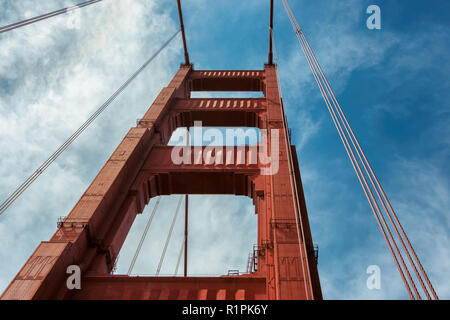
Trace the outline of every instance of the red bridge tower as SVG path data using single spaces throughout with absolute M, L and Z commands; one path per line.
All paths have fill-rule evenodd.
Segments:
M 284 111 L 278 88 L 276 68 L 273 64 L 266 64 L 263 70 L 249 71 L 214 70 L 197 71 L 190 65 L 182 65 L 169 85 L 163 89 L 137 126 L 131 129 L 70 213 L 61 223 L 51 239 L 40 244 L 2 295 L 1 299 L 322 299 L 314 249 L 308 219 L 295 147 L 290 144 Z M 257 271 L 246 275 L 214 277 L 132 277 L 124 275 L 111 275 L 111 270 L 134 219 L 144 208 L 152 197 L 172 194 L 224 194 L 245 195 L 252 198 L 258 219 Z M 275 174 L 261 175 L 262 163 L 249 160 L 254 156 L 249 145 L 243 150 L 236 147 L 224 157 L 224 164 L 195 164 L 196 152 L 192 146 L 192 165 L 175 165 L 171 159 L 172 147 L 167 144 L 176 127 L 192 127 L 195 121 L 202 121 L 203 126 L 224 127 L 257 127 L 268 131 L 268 150 L 272 151 L 271 131 L 278 128 L 279 144 L 279 169 Z M 262 91 L 265 98 L 216 99 L 190 98 L 191 91 Z M 69 265 L 79 265 L 82 272 L 82 290 L 68 290 L 66 284 L 67 275 L 66 270 Z M 239 164 L 238 158 L 246 160 Z

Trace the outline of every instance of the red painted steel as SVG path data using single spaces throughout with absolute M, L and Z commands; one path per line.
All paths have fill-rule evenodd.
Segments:
M 180 27 L 182 35 L 183 46 L 184 50 L 185 62 L 186 65 L 189 65 L 190 63 L 187 47 L 186 41 L 185 30 L 183 20 L 182 10 L 181 5 L 181 1 L 179 0 L 177 0 L 178 14 L 179 12 Z
M 182 65 L 169 85 L 163 89 L 136 127 L 131 129 L 70 213 L 62 222 L 51 239 L 41 243 L 2 295 L 0 299 L 322 299 L 321 290 L 295 148 L 289 145 L 279 93 L 275 66 L 267 64 L 263 70 L 248 70 L 194 71 L 191 65 Z M 141 213 L 152 197 L 171 194 L 224 194 L 245 195 L 252 198 L 258 219 L 257 271 L 240 276 L 204 277 L 132 277 L 124 275 L 110 275 L 119 252 L 137 214 Z M 250 162 L 256 155 L 251 147 L 234 147 L 224 151 L 224 163 L 217 163 L 211 153 L 205 152 L 205 147 L 192 148 L 191 160 L 196 159 L 203 151 L 206 163 L 175 165 L 171 159 L 172 146 L 166 146 L 176 127 L 192 125 L 195 120 L 202 120 L 204 126 L 248 126 L 271 130 L 279 130 L 279 171 L 272 175 L 261 175 L 262 162 Z M 190 99 L 190 92 L 196 90 L 239 91 L 263 91 L 264 99 Z M 82 270 L 82 290 L 68 290 L 66 286 L 67 266 L 77 264 Z M 268 150 L 275 150 L 269 138 Z
M 84 278 L 84 286 L 82 291 L 72 291 L 68 297 L 70 299 L 105 299 L 124 300 L 128 299 L 139 300 L 242 300 L 265 299 L 266 293 L 266 277 L 230 277 L 226 276 L 218 277 L 132 277 L 120 275 L 112 276 L 90 276 Z
M 270 0 L 270 14 L 269 33 L 269 47 L 268 64 L 271 65 L 273 64 L 273 49 L 272 51 L 273 43 L 272 31 L 273 29 L 273 21 L 274 5 L 274 1 L 272 0 Z

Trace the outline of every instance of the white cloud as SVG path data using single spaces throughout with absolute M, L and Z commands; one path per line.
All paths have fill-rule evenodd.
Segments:
M 82 9 L 81 31 L 67 30 L 62 16 L 1 35 L 0 43 L 0 199 L 4 199 L 102 103 L 176 30 L 178 22 L 171 19 L 166 9 L 161 10 L 157 1 L 122 0 L 105 2 Z M 308 66 L 293 33 L 286 46 L 282 37 L 277 42 L 285 99 L 296 103 L 285 103 L 289 121 L 302 152 L 300 161 L 314 239 L 320 245 L 319 262 L 320 274 L 325 298 L 359 299 L 406 298 L 403 285 L 367 205 L 346 158 L 321 156 L 311 150 L 311 140 L 320 136 L 327 113 L 316 113 L 317 106 L 324 107 Z M 144 72 L 0 219 L 0 238 L 3 244 L 0 250 L 0 292 L 4 289 L 40 241 L 48 239 L 56 229 L 56 218 L 67 214 L 127 131 L 145 111 L 161 88 L 168 83 L 182 59 L 181 42 L 179 37 Z M 444 172 L 420 162 L 401 162 L 399 166 L 385 171 L 392 181 L 400 181 L 392 193 L 391 199 L 441 298 L 449 296 L 446 273 L 450 264 L 448 253 L 448 184 Z M 245 269 L 247 254 L 256 237 L 255 218 L 250 200 L 230 197 L 192 197 L 192 206 L 203 210 L 191 210 L 191 230 L 190 273 L 224 274 L 227 269 Z M 362 6 L 356 1 L 334 3 L 315 25 L 305 26 L 305 32 L 337 94 L 342 92 L 353 72 L 378 64 L 388 49 L 405 41 L 384 30 L 382 38 L 359 32 Z M 154 221 L 134 272 L 151 275 L 155 272 L 176 203 L 176 196 L 171 201 L 164 199 L 158 220 Z M 59 8 L 68 3 L 56 0 L 40 1 L 9 1 L 2 25 L 18 19 L 25 8 L 33 15 Z M 203 26 L 213 22 L 220 11 L 211 12 L 206 0 L 198 0 L 185 22 L 197 27 L 199 33 L 187 32 L 188 40 L 203 39 L 209 30 Z M 423 54 L 412 55 L 430 42 L 409 43 L 400 56 L 409 55 L 409 59 L 394 61 L 392 70 L 400 68 L 410 69 L 412 77 L 416 75 L 417 61 L 424 61 L 423 66 L 433 65 L 432 56 L 442 50 L 434 47 L 431 57 Z M 120 255 L 118 272 L 125 273 L 149 213 L 151 204 L 142 216 L 138 216 Z M 180 217 L 161 273 L 172 274 L 181 244 L 182 221 Z M 369 264 L 379 264 L 382 270 L 382 291 L 368 291 L 365 285 L 366 269 Z M 249 8 L 236 7 L 234 20 Z M 449 141 L 447 129 L 440 138 Z M 381 103 L 379 110 L 387 109 Z M 203 64 L 216 63 L 205 60 Z M 440 128 L 449 128 L 443 123 Z
M 296 38 L 292 32 L 289 44 L 277 42 L 281 77 L 289 121 L 297 137 L 297 144 L 301 146 L 300 163 L 314 242 L 319 244 L 319 268 L 324 297 L 335 299 L 408 299 L 407 295 L 400 277 L 377 226 L 344 152 L 332 154 L 322 147 L 331 145 L 326 140 L 334 129 L 306 60 Z M 371 67 L 382 68 L 376 77 L 385 77 L 386 92 L 392 92 L 394 87 L 420 82 L 423 87 L 428 89 L 437 83 L 427 78 L 419 77 L 424 70 L 434 70 L 444 53 L 446 37 L 438 27 L 430 31 L 428 26 L 417 34 L 401 37 L 385 29 L 380 34 L 364 32 L 361 4 L 354 1 L 318 3 L 328 8 L 319 20 L 302 25 L 302 19 L 306 19 L 307 9 L 295 13 L 339 100 L 342 92 L 348 86 L 351 75 Z M 394 155 L 391 163 L 386 156 L 379 159 L 378 165 L 390 186 L 396 182 L 396 188 L 391 187 L 390 198 L 438 293 L 443 297 L 448 296 L 448 284 L 445 278 L 450 264 L 446 250 L 449 246 L 448 233 L 449 228 L 447 211 L 449 198 L 449 189 L 445 171 L 440 172 L 442 164 L 437 161 L 427 165 L 425 161 L 395 166 L 391 164 L 399 161 L 400 156 Z M 375 122 L 374 117 L 388 111 L 391 117 L 401 118 L 413 112 L 408 106 L 387 104 L 381 101 L 376 107 L 369 105 L 358 106 L 357 112 L 365 114 L 365 119 L 368 123 Z M 371 264 L 381 265 L 382 273 L 382 290 L 372 292 L 366 288 L 366 267 Z M 432 130 L 433 136 L 444 143 L 449 140 L 444 118 Z M 435 92 L 440 92 L 437 101 L 445 101 L 448 81 L 440 81 Z M 398 49 L 394 55 L 390 54 L 388 66 L 384 64 L 387 52 L 394 48 Z M 438 78 L 446 74 L 446 65 L 434 73 Z M 380 134 L 371 133 L 378 140 L 377 147 L 387 142 L 380 138 Z M 429 145 L 430 134 L 423 133 L 423 141 Z M 441 151 L 440 159 L 448 155 L 448 148 Z M 442 102 L 442 107 L 432 113 L 442 112 L 446 104 Z M 354 107 L 343 105 L 344 110 Z M 338 143 L 337 135 L 332 138 Z M 431 32 L 433 39 L 427 39 Z M 410 199 L 423 199 L 416 202 Z M 424 105 L 417 108 L 429 108 Z
M 119 1 L 107 1 L 81 9 L 81 30 L 66 29 L 64 16 L 43 21 L 3 34 L 0 38 L 0 85 L 2 92 L 0 99 L 0 196 L 3 200 L 50 155 L 69 136 L 141 65 L 176 31 L 178 22 L 171 19 L 169 12 L 160 10 L 156 1 L 123 0 Z M 57 217 L 67 215 L 82 193 L 128 130 L 147 109 L 157 94 L 169 81 L 176 71 L 181 57 L 181 41 L 179 36 L 127 89 L 69 148 L 1 217 L 0 229 L 1 241 L 5 244 L 0 250 L 0 292 L 4 289 L 39 243 L 49 239 L 56 229 Z M 38 4 L 34 1 L 9 1 L 8 17 L 20 18 L 20 13 L 28 10 L 30 15 L 36 15 L 68 5 L 59 1 L 45 1 Z
M 251 199 L 246 197 L 224 196 L 208 196 L 190 195 L 189 200 L 189 210 L 188 271 L 189 275 L 196 275 L 217 276 L 226 274 L 228 270 L 236 269 L 242 272 L 246 272 L 247 255 L 252 249 L 252 245 L 256 243 L 256 217 Z M 134 269 L 132 274 L 141 274 L 154 275 L 156 271 L 172 219 L 180 196 L 163 196 Z M 142 216 L 138 216 L 120 254 L 117 273 L 126 273 L 150 213 L 154 206 L 156 199 L 152 200 Z M 161 275 L 170 275 L 174 273 L 180 248 L 183 242 L 184 228 L 184 196 L 183 202 L 161 271 Z M 183 257 L 178 270 L 180 276 L 183 272 Z
M 64 29 L 65 23 L 64 17 L 52 19 L 13 31 L 0 39 L 0 81 L 13 85 L 12 92 L 0 97 L 0 177 L 0 195 L 3 200 L 35 169 L 155 51 L 176 30 L 178 22 L 171 19 L 167 10 L 160 10 L 156 1 L 123 0 L 95 5 L 81 9 L 81 29 L 77 31 Z M 40 241 L 48 240 L 56 229 L 57 218 L 67 214 L 125 134 L 145 112 L 161 88 L 167 85 L 181 61 L 181 41 L 178 37 L 127 89 L 17 201 L 1 218 L 0 233 L 3 245 L 0 251 L 0 260 L 4 261 L 0 269 L 0 291 L 4 290 Z M 254 209 L 250 199 L 227 197 L 195 197 L 191 198 L 189 273 L 194 274 L 225 274 L 229 268 L 245 271 L 248 254 L 256 240 L 256 230 Z M 174 211 L 177 196 L 164 198 L 134 270 L 134 274 L 154 274 Z M 117 272 L 126 273 L 152 205 L 150 205 L 142 216 L 138 216 L 120 254 Z M 161 273 L 172 274 L 181 245 L 184 210 L 178 219 Z M 62 5 L 59 1 L 47 1 L 45 6 L 34 6 L 30 16 L 51 10 Z M 10 2 L 14 8 L 10 14 L 15 15 L 28 6 L 29 2 Z M 179 273 L 184 269 L 181 263 Z

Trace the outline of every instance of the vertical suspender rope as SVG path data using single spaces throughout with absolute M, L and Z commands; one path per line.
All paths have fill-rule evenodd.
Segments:
M 184 239 L 184 277 L 187 277 L 188 257 L 188 212 L 189 206 L 188 201 L 189 197 L 187 193 L 185 196 L 185 218 Z M 186 142 L 187 146 L 190 146 L 190 137 L 189 126 L 187 127 L 186 136 Z
M 174 227 L 179 211 L 182 201 L 183 197 L 181 196 L 179 199 L 175 214 L 174 215 L 165 244 L 163 250 L 156 273 L 156 276 L 160 275 L 159 274 L 164 260 L 168 245 L 170 241 L 171 237 Z
M 183 240 L 182 244 L 181 249 L 180 249 L 178 257 L 176 266 L 174 274 L 175 277 L 178 273 L 178 271 L 182 256 L 183 256 L 183 250 L 185 246 L 185 242 Z
M 273 64 L 273 49 L 272 51 L 273 43 L 273 38 L 272 34 L 273 28 L 273 22 L 274 4 L 274 0 L 270 0 L 270 13 L 269 32 L 269 47 L 268 64 L 271 65 Z
M 400 240 L 401 244 L 414 271 L 428 299 L 432 299 L 431 298 L 421 277 L 411 257 L 410 253 L 406 247 L 404 241 L 406 242 L 414 257 L 414 258 L 420 269 L 422 274 L 426 281 L 435 299 L 438 299 L 437 295 L 416 254 L 407 236 L 378 179 L 360 144 L 343 111 L 341 106 L 336 97 L 317 59 L 307 41 L 305 36 L 302 31 L 301 35 L 318 68 L 320 73 L 324 80 L 328 91 L 333 99 L 341 120 L 357 152 L 358 156 L 361 161 L 374 189 L 386 212 L 390 221 L 393 226 L 397 236 Z M 398 230 L 400 229 L 401 233 L 405 239 L 403 239 Z M 389 207 L 389 210 L 386 206 L 386 202 Z M 391 219 L 394 218 L 395 222 Z M 380 191 L 382 195 L 381 198 Z
M 188 65 L 190 64 L 189 56 L 186 41 L 185 32 L 183 18 L 181 4 L 180 0 L 177 0 L 178 12 L 179 13 L 180 27 L 182 35 L 183 47 L 184 48 L 185 64 Z
M 134 255 L 127 273 L 129 275 L 131 274 L 143 244 L 156 212 L 161 199 L 159 196 L 152 211 L 151 215 L 150 215 L 147 223 L 137 248 Z
M 188 254 L 187 256 L 188 250 L 188 196 L 186 193 L 185 198 L 185 221 L 184 240 L 184 277 L 187 277 L 187 268 Z

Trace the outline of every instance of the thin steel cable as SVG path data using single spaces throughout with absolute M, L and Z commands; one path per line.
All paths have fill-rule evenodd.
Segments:
M 400 251 L 384 218 L 383 214 L 373 193 L 367 182 L 367 180 L 361 168 L 359 163 L 354 154 L 353 149 L 348 141 L 347 135 L 343 131 L 341 123 L 336 115 L 335 110 L 335 106 L 332 103 L 331 106 L 332 117 L 336 120 L 343 135 L 345 142 L 351 151 L 353 159 L 357 165 L 357 167 L 369 194 L 372 201 L 375 206 L 375 209 L 380 217 L 383 224 L 388 234 L 389 239 L 391 240 L 395 251 L 406 274 L 417 297 L 420 299 L 420 295 L 418 292 L 413 280 L 405 263 L 402 256 Z M 320 79 L 320 75 L 318 75 L 317 65 L 314 65 L 316 74 Z M 312 58 L 313 52 L 308 52 L 311 60 Z M 323 88 L 323 79 L 321 78 L 320 80 Z M 368 174 L 367 169 L 364 164 L 366 174 Z M 328 95 L 330 93 L 328 92 L 327 97 L 331 99 Z M 302 44 L 306 46 L 305 42 Z M 301 29 L 300 32 L 301 35 Z M 303 39 L 300 40 L 303 41 Z
M 397 228 L 398 226 L 420 269 L 435 299 L 439 299 L 438 298 L 413 248 L 391 205 L 379 182 L 356 137 L 332 89 L 310 46 L 296 21 L 295 24 L 299 31 L 300 32 L 295 31 L 300 42 L 303 40 L 307 49 L 318 68 L 319 75 L 333 103 L 334 108 L 338 114 L 340 119 L 344 126 L 346 132 L 352 143 L 353 147 L 356 151 L 360 160 L 364 167 L 366 173 L 369 178 L 371 183 L 377 194 L 379 200 L 382 204 L 388 217 L 390 222 L 394 227 L 397 237 L 400 239 L 402 247 L 407 256 L 410 263 L 414 270 L 415 274 L 421 285 L 428 299 L 432 299 L 414 263 L 408 250 L 405 245 L 404 241 Z M 290 19 L 294 26 L 291 16 L 293 16 L 293 12 L 286 8 Z M 392 212 L 392 216 L 387 207 L 386 206 L 386 202 Z M 420 300 L 420 296 L 416 289 L 415 292 Z M 409 276 L 414 288 L 415 288 L 414 282 Z M 309 55 L 305 52 L 307 59 Z M 391 219 L 393 215 L 395 222 Z M 376 208 L 379 210 L 378 203 Z M 305 47 L 301 47 L 304 51 Z M 401 255 L 399 259 L 403 259 Z
M 59 147 L 37 170 L 3 202 L 0 206 L 0 215 L 4 213 L 6 210 L 45 170 L 54 160 L 56 160 L 61 153 L 66 150 L 69 145 L 92 123 L 117 97 L 148 65 L 176 36 L 181 30 L 177 30 L 144 64 L 109 98 L 94 114 L 90 116 L 88 120 Z
M 104 0 L 92 0 L 90 1 L 86 1 L 82 3 L 80 3 L 76 5 L 61 9 L 45 14 L 41 15 L 21 21 L 1 27 L 0 28 L 0 34 L 34 23 L 40 21 L 59 15 L 64 14 L 71 11 L 79 9 L 83 7 L 103 1 Z
M 411 298 L 413 297 L 402 271 L 398 265 L 398 261 L 392 250 L 390 242 L 387 238 L 383 228 L 380 224 L 378 215 L 373 206 L 373 197 L 367 193 L 368 191 L 366 181 L 357 162 L 355 158 L 352 150 L 348 143 L 340 125 L 334 113 L 327 95 L 325 93 L 322 84 L 319 80 L 314 65 L 312 64 L 308 53 L 306 53 L 302 41 L 300 41 L 300 45 L 301 44 L 311 68 L 312 71 L 321 92 L 334 123 L 336 127 L 349 157 L 359 180 L 367 197 L 372 210 L 382 231 L 386 241 L 393 256 L 397 266 L 401 274 Z M 298 33 L 296 29 L 297 37 Z
M 378 198 L 385 210 L 391 223 L 394 227 L 395 232 L 400 241 L 403 248 L 420 284 L 428 299 L 432 299 L 414 263 L 408 250 L 405 245 L 404 240 L 398 230 L 396 223 L 394 222 L 385 202 L 390 203 L 380 184 L 358 140 L 355 135 L 353 130 L 349 124 L 347 119 L 330 85 L 328 80 L 310 46 L 304 34 L 300 28 L 300 36 L 304 41 L 317 67 L 324 84 L 334 103 L 336 109 L 348 135 L 369 178 L 371 183 L 377 194 Z M 394 217 L 414 256 L 423 274 L 425 279 L 429 281 L 423 268 L 408 239 L 390 204 L 389 205 Z M 432 292 L 437 300 L 437 296 L 432 288 L 431 283 L 429 283 Z M 379 195 L 381 191 L 383 196 Z
M 179 265 L 180 265 L 181 259 L 183 255 L 185 243 L 184 239 L 182 243 L 182 244 L 178 257 L 176 266 L 174 274 L 175 277 L 178 273 Z
M 135 264 L 138 257 L 143 244 L 146 238 L 149 229 L 156 212 L 161 199 L 159 196 L 152 211 L 151 215 L 150 215 L 143 233 L 132 260 L 127 273 L 129 275 L 131 274 Z
M 362 174 L 361 169 L 355 158 L 352 150 L 346 139 L 345 135 L 343 134 L 342 129 L 333 111 L 332 110 L 331 104 L 325 91 L 320 81 L 316 72 L 315 67 L 310 59 L 309 55 L 305 49 L 303 42 L 299 39 L 300 43 L 305 54 L 309 64 L 326 104 L 331 116 L 334 123 L 348 155 L 366 196 L 377 221 L 394 259 L 407 289 L 409 294 L 412 299 L 414 298 L 407 282 L 401 269 L 399 265 L 396 257 L 392 249 L 390 242 L 386 236 L 384 229 L 381 225 L 378 215 L 373 206 L 372 197 L 367 192 L 366 187 L 369 188 L 366 184 L 365 178 Z M 297 37 L 299 37 L 299 28 L 296 22 L 294 17 L 292 17 L 289 11 L 287 3 L 283 0 L 283 3 L 285 7 Z
M 160 259 L 156 274 L 156 276 L 158 276 L 160 272 L 165 256 L 171 237 L 174 227 L 178 214 L 179 213 L 183 197 L 181 196 L 178 202 L 178 203 L 175 214 L 173 218 L 165 244 Z
M 177 0 L 177 4 L 179 16 L 180 26 L 181 31 L 182 35 L 182 39 L 184 51 L 185 60 L 185 64 L 188 65 L 190 64 L 189 56 L 186 41 L 185 30 L 183 20 L 182 9 L 180 0 Z
M 342 124 L 343 124 L 346 132 L 351 141 L 353 146 L 356 151 L 358 156 L 371 183 L 371 184 L 377 195 L 378 199 L 381 203 L 396 234 L 400 241 L 402 247 L 407 256 L 408 259 L 422 288 L 428 299 L 432 299 L 428 291 L 406 246 L 403 239 L 398 230 L 396 223 L 394 222 L 385 202 L 387 198 L 385 195 L 381 196 L 379 188 L 381 185 L 375 182 L 376 177 L 355 135 L 345 116 L 345 115 L 326 77 L 305 36 L 303 32 L 301 32 L 301 36 L 315 63 L 319 72 L 324 85 L 326 86 L 327 91 L 334 103 L 335 110 L 337 111 Z M 417 290 L 414 291 L 420 300 L 420 295 Z
M 396 256 L 393 251 L 391 243 L 381 222 L 377 211 L 374 206 L 373 199 L 369 193 L 367 184 L 363 177 L 363 174 L 360 168 L 348 143 L 345 138 L 345 137 L 333 111 L 327 96 L 326 95 L 322 86 L 322 85 L 317 78 L 316 70 L 311 67 L 315 78 L 319 85 L 319 88 L 321 92 L 331 116 L 334 124 L 344 145 L 345 149 L 353 167 L 357 175 L 357 177 L 363 189 L 365 195 L 369 202 L 369 204 L 374 215 L 385 240 L 392 255 L 406 287 L 411 298 L 414 298 L 410 289 L 409 285 L 399 264 Z M 309 57 L 306 58 L 309 60 Z
M 432 299 L 431 298 L 420 275 L 417 270 L 416 266 L 413 261 L 409 252 L 405 245 L 403 236 L 405 240 L 415 259 L 435 299 L 439 299 L 438 298 L 412 246 L 394 210 L 391 205 L 389 200 L 382 187 L 356 136 L 345 115 L 340 104 L 337 99 L 334 92 L 331 87 L 328 80 L 314 54 L 313 53 L 313 58 L 318 67 L 328 91 L 335 103 L 336 108 L 351 140 L 365 169 L 378 196 L 396 232 L 397 236 L 400 240 L 403 248 L 406 253 L 411 265 L 413 266 L 415 273 L 428 299 Z M 312 50 L 303 32 L 301 34 L 311 53 Z M 398 226 L 403 237 L 399 233 L 397 226 Z M 395 221 L 392 221 L 391 212 Z M 389 209 L 386 207 L 386 203 L 389 207 Z

